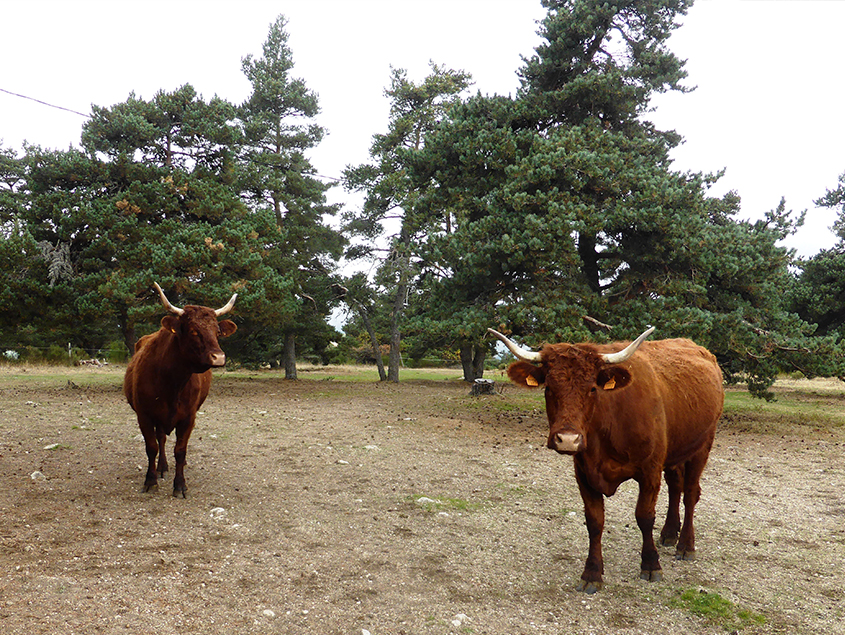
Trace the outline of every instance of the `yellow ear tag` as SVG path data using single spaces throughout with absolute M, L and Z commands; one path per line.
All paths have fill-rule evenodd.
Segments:
M 611 378 L 610 380 L 606 382 L 604 386 L 604 390 L 610 390 L 614 389 L 616 385 L 616 381 L 615 378 Z
M 536 379 L 531 375 L 527 375 L 525 379 L 526 384 L 529 386 L 535 387 L 539 385 Z
M 175 334 L 176 330 L 175 332 L 175 329 L 171 328 L 171 330 L 170 328 L 171 332 Z

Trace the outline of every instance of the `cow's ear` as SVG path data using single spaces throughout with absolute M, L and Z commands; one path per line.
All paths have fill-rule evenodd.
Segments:
M 606 390 L 613 390 L 626 387 L 630 382 L 632 378 L 631 374 L 625 367 L 619 366 L 608 366 L 599 371 L 596 382 L 599 389 Z
M 536 366 L 530 363 L 522 361 L 511 363 L 507 370 L 509 378 L 516 384 L 526 387 L 535 388 L 545 383 L 545 369 L 541 366 Z
M 229 320 L 223 320 L 218 323 L 218 329 L 219 337 L 227 337 L 235 333 L 237 329 L 237 325 L 233 322 Z
M 178 332 L 180 328 L 180 321 L 178 316 L 172 315 L 167 315 L 162 318 L 161 323 L 162 327 L 174 333 Z

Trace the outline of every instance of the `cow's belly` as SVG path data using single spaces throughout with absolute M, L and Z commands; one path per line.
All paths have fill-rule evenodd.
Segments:
M 705 448 L 709 451 L 715 435 L 716 422 L 715 420 L 706 425 L 691 429 L 686 429 L 670 435 L 665 463 L 665 467 L 674 467 L 689 460 Z

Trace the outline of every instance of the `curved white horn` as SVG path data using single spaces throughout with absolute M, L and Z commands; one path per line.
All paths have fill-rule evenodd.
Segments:
M 501 333 L 490 328 L 486 330 L 503 342 L 516 357 L 524 361 L 533 362 L 539 362 L 542 360 L 541 353 L 530 351 L 521 347 Z
M 223 307 L 219 309 L 215 310 L 215 316 L 219 316 L 229 312 L 234 305 L 237 298 L 237 293 L 235 293 L 230 299 L 228 303 Z
M 174 313 L 178 315 L 182 315 L 185 311 L 183 309 L 172 305 L 166 297 L 163 291 L 157 282 L 152 283 L 160 295 L 163 304 L 165 308 Z
M 616 353 L 606 354 L 602 355 L 602 358 L 606 363 L 615 364 L 623 362 L 629 359 L 636 351 L 645 339 L 656 329 L 653 325 L 643 333 L 634 341 L 623 350 Z

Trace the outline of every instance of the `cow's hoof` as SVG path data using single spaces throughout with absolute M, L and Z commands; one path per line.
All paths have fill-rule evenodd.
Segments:
M 673 547 L 677 545 L 678 539 L 677 535 L 673 536 L 669 535 L 667 536 L 661 536 L 660 541 L 659 539 L 659 544 L 664 547 Z
M 173 493 L 173 497 L 177 497 L 178 498 L 180 497 L 184 499 L 187 498 L 187 489 L 185 488 L 174 488 Z
M 149 492 L 152 490 L 156 490 L 158 487 L 158 482 L 154 480 L 152 481 L 148 480 L 144 482 L 143 492 L 145 493 Z
M 602 581 L 588 581 L 581 579 L 576 588 L 579 592 L 583 592 L 589 595 L 593 594 L 602 589 L 603 583 Z
M 675 554 L 675 559 L 685 561 L 694 561 L 696 558 L 696 554 L 695 550 L 678 549 Z
M 653 571 L 641 570 L 640 579 L 652 582 L 659 582 L 663 581 L 663 577 L 662 570 L 658 569 Z

